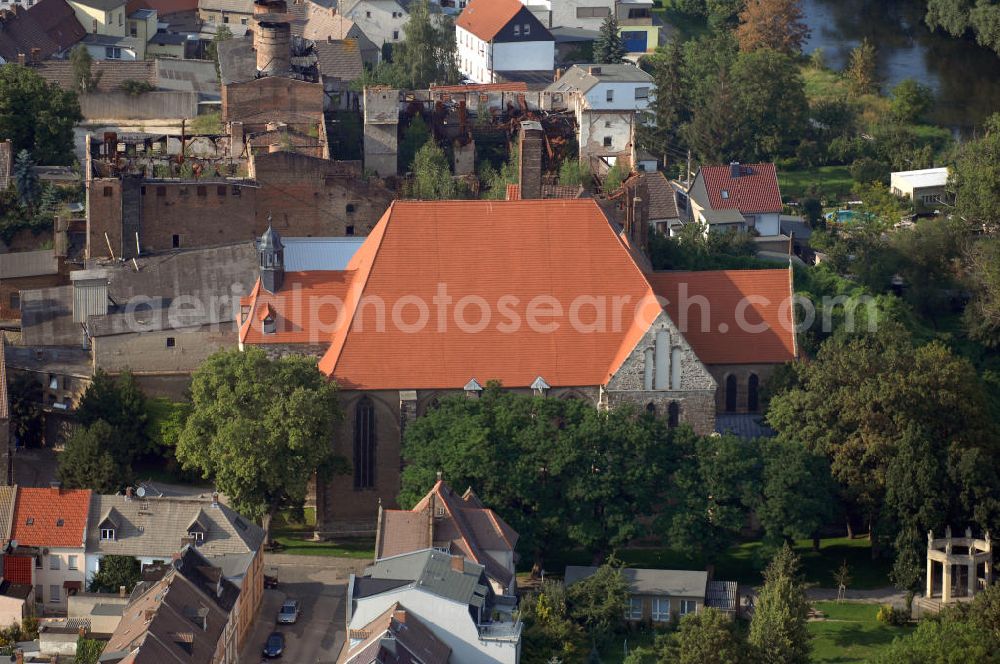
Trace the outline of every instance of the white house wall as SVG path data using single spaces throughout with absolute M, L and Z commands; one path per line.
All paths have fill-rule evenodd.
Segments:
M 452 649 L 450 664 L 517 664 L 519 654 L 516 642 L 480 641 L 478 630 L 469 613 L 468 605 L 444 599 L 436 595 L 413 588 L 407 588 L 400 591 L 388 592 L 357 600 L 349 629 L 361 629 L 398 602 L 416 617 L 442 641 Z
M 586 92 L 586 106 L 593 110 L 630 110 L 643 111 L 648 110 L 654 89 L 652 81 L 639 83 L 625 82 L 600 82 Z M 642 98 L 636 98 L 636 91 L 642 88 L 646 89 L 646 96 Z M 613 91 L 613 99 L 609 102 L 607 95 L 609 91 Z
M 475 35 L 461 27 L 456 26 L 456 39 L 458 47 L 459 67 L 464 76 L 479 83 L 492 83 L 492 66 L 490 44 L 480 39 Z
M 552 71 L 554 67 L 554 41 L 523 41 L 521 42 L 502 42 L 494 44 L 493 55 L 494 64 L 493 68 L 495 72 L 514 71 Z

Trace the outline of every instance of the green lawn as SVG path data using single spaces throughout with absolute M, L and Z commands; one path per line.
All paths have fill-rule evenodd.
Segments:
M 811 541 L 803 540 L 796 543 L 796 550 L 802 560 L 803 570 L 807 582 L 822 587 L 836 587 L 831 576 L 845 559 L 852 575 L 851 589 L 868 589 L 888 586 L 888 560 L 871 560 L 871 548 L 867 539 L 834 538 L 822 540 L 819 552 L 813 552 Z M 736 580 L 744 585 L 756 586 L 762 583 L 760 572 L 768 563 L 767 554 L 758 541 L 734 546 L 715 562 L 715 579 Z M 620 550 L 617 555 L 627 566 L 660 569 L 704 569 L 708 561 L 663 547 L 645 547 Z M 547 573 L 561 575 L 567 565 L 588 565 L 592 562 L 589 554 L 582 551 L 570 551 L 551 555 L 544 565 Z M 523 556 L 520 562 L 523 572 L 531 568 L 530 556 Z
M 793 171 L 779 170 L 778 179 L 782 196 L 791 199 L 800 199 L 806 197 L 807 191 L 810 187 L 815 187 L 819 195 L 820 199 L 830 201 L 843 201 L 849 199 L 854 182 L 846 166 L 823 166 L 817 168 Z
M 296 555 L 323 556 L 358 559 L 374 559 L 374 540 L 367 538 L 333 540 L 316 542 L 305 538 L 300 534 L 282 532 L 274 534 L 273 539 L 282 546 L 276 553 Z
M 678 31 L 679 40 L 683 41 L 700 36 L 709 30 L 705 17 L 685 14 L 674 9 L 672 0 L 658 0 L 657 6 L 652 10 L 661 17 L 665 24 L 672 26 Z
M 866 661 L 892 642 L 897 637 L 905 635 L 912 631 L 912 626 L 897 627 L 881 624 L 875 619 L 879 606 L 875 604 L 844 602 L 817 602 L 813 606 L 825 615 L 826 620 L 810 622 L 807 627 L 813 638 L 812 661 L 816 663 L 831 663 L 844 664 Z

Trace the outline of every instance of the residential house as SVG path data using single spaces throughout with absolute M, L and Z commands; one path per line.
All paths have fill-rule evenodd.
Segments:
M 501 73 L 506 78 L 516 77 L 520 72 L 551 72 L 554 67 L 555 42 L 548 30 L 519 0 L 470 0 L 456 21 L 456 38 L 458 50 L 459 69 L 466 78 L 478 83 L 497 83 Z
M 356 40 L 364 64 L 373 67 L 381 61 L 381 48 L 367 36 L 355 22 L 338 12 L 336 3 L 332 0 L 303 0 L 288 5 L 288 12 L 291 17 L 292 34 L 316 42 L 331 40 L 335 41 Z
M 519 663 L 522 625 L 513 615 L 517 600 L 511 596 L 497 595 L 491 587 L 484 567 L 457 555 L 450 555 L 432 548 L 375 561 L 362 575 L 351 575 L 348 585 L 346 652 L 352 652 L 368 635 L 364 628 L 373 624 L 388 612 L 403 609 L 416 618 L 439 641 L 452 650 L 447 661 L 453 664 L 515 664 Z M 437 647 L 436 652 L 438 662 L 443 648 Z
M 642 195 L 648 203 L 648 216 L 650 228 L 668 236 L 676 235 L 682 224 L 682 220 L 677 204 L 677 190 L 671 182 L 659 171 L 643 173 L 638 180 L 642 187 Z
M 82 591 L 85 579 L 84 559 L 87 534 L 87 517 L 91 496 L 91 490 L 64 490 L 56 483 L 50 488 L 38 488 L 18 487 L 11 537 L 22 547 L 34 547 L 38 549 L 33 577 L 35 599 L 43 611 L 65 612 L 67 608 L 67 595 Z
M 86 31 L 71 6 L 64 0 L 40 0 L 28 11 L 17 5 L 0 11 L 0 64 L 38 62 L 56 56 L 65 54 L 86 35 Z
M 614 10 L 618 0 L 520 0 L 549 28 L 555 28 L 559 27 L 585 29 L 596 34 L 606 17 L 610 16 Z
M 679 195 L 680 207 L 686 210 L 688 219 L 704 225 L 707 233 L 730 230 L 748 231 L 762 237 L 780 235 L 780 218 L 783 207 L 774 163 L 740 164 L 735 162 L 727 166 L 702 166 L 687 191 Z
M 635 160 L 635 140 L 637 129 L 655 94 L 653 79 L 648 73 L 630 64 L 600 64 L 574 65 L 545 89 L 551 96 L 553 108 L 566 108 L 572 110 L 576 118 L 580 160 L 588 164 L 594 173 L 603 174 L 620 159 L 631 167 Z
M 100 660 L 112 664 L 160 664 L 173 661 L 189 662 L 193 664 L 236 664 L 239 660 L 239 644 L 234 637 L 235 631 L 233 619 L 239 599 L 240 589 L 223 576 L 221 570 L 210 563 L 194 547 L 186 546 L 179 557 L 155 570 L 134 590 L 117 628 L 106 645 Z
M 946 167 L 941 167 L 899 172 L 892 172 L 890 176 L 890 187 L 894 195 L 906 198 L 918 204 L 932 207 L 950 200 L 950 195 L 947 189 L 950 170 Z
M 240 588 L 239 596 L 231 610 L 237 651 L 252 626 L 263 596 L 263 552 L 264 534 L 261 528 L 213 497 L 153 497 L 147 493 L 143 498 L 128 490 L 125 495 L 94 495 L 90 504 L 86 553 L 86 574 L 89 580 L 99 570 L 101 557 L 108 555 L 128 555 L 138 559 L 143 568 L 170 563 L 178 551 L 190 543 L 197 554 L 219 569 L 220 577 Z
M 64 268 L 63 260 L 51 248 L 41 250 L 0 254 L 0 320 L 9 321 L 19 321 L 21 317 L 20 292 L 27 289 L 59 286 L 68 283 L 68 274 Z
M 10 544 L 17 490 L 17 486 L 0 486 L 0 545 L 4 547 L 2 574 L 0 574 L 0 626 L 5 627 L 13 623 L 20 624 L 23 618 L 35 613 L 34 587 L 32 577 L 33 559 L 26 557 L 19 558 L 14 555 L 15 551 L 11 550 Z M 4 407 L 4 417 L 6 421 L 6 385 L 1 388 L 3 392 L 3 400 L 0 405 Z M 0 373 L 0 379 L 6 380 L 4 376 Z M 0 359 L 0 369 L 2 369 L 2 359 Z M 5 420 L 3 424 L 5 430 L 7 425 Z
M 348 633 L 349 640 L 337 660 L 338 664 L 383 664 L 387 662 L 419 662 L 423 664 L 448 664 L 451 651 L 450 647 L 438 638 L 415 616 L 397 602 L 369 623 Z
M 356 39 L 336 40 L 330 39 L 323 41 L 316 41 L 313 49 L 324 92 L 324 110 L 356 110 L 360 108 L 359 93 L 351 89 L 351 83 L 362 77 L 364 70 L 363 56 L 360 43 Z
M 516 201 L 395 201 L 343 270 L 294 271 L 286 269 L 285 248 L 273 236 L 260 244 L 260 279 L 241 304 L 239 346 L 259 346 L 271 353 L 297 353 L 319 357 L 319 369 L 338 382 L 345 414 L 333 449 L 354 467 L 352 482 L 318 483 L 317 516 L 319 530 L 371 530 L 379 502 L 391 508 L 399 491 L 400 439 L 407 424 L 449 393 L 476 396 L 488 381 L 499 380 L 506 389 L 558 398 L 582 398 L 598 406 L 631 403 L 654 412 L 672 425 L 686 422 L 703 435 L 714 431 L 715 415 L 729 404 L 719 386 L 732 384 L 732 410 L 743 414 L 760 411 L 759 385 L 774 368 L 797 357 L 797 349 L 786 303 L 793 293 L 788 269 L 659 274 L 642 265 L 594 200 L 535 199 Z M 619 306 L 619 315 L 604 308 L 605 318 L 580 313 L 583 301 Z M 541 325 L 531 302 L 540 297 L 553 306 Z M 475 308 L 451 306 L 466 296 L 475 297 Z M 416 299 L 436 306 L 425 318 Z M 666 308 L 643 304 L 666 297 Z M 579 317 L 592 325 L 574 325 Z
M 656 50 L 659 45 L 662 21 L 653 13 L 654 5 L 654 0 L 619 0 L 615 3 L 620 36 L 630 58 L 635 59 Z
M 202 21 L 213 25 L 249 26 L 253 12 L 253 0 L 198 0 L 198 18 Z
M 666 623 L 700 611 L 708 605 L 731 615 L 735 615 L 739 605 L 738 588 L 736 582 L 711 581 L 708 573 L 704 571 L 624 568 L 621 573 L 628 584 L 629 602 L 626 618 L 632 622 L 650 621 L 654 623 Z M 598 568 L 583 566 L 567 566 L 564 576 L 566 587 L 594 575 Z
M 337 12 L 358 27 L 364 35 L 380 48 L 386 44 L 398 44 L 404 40 L 404 27 L 409 19 L 408 7 L 413 0 L 340 0 L 337 4 Z
M 128 36 L 129 29 L 126 10 L 127 0 L 66 0 L 74 11 L 79 22 L 88 34 L 109 36 L 124 37 Z
M 376 560 L 430 548 L 446 551 L 453 555 L 460 555 L 484 567 L 494 592 L 498 594 L 513 594 L 516 585 L 515 572 L 515 548 L 519 535 L 491 509 L 485 508 L 470 487 L 461 497 L 439 478 L 429 493 L 410 510 L 384 510 L 380 508 L 376 533 Z
M 128 12 L 127 18 L 130 37 L 135 40 L 137 59 L 143 61 L 146 57 L 148 44 L 158 31 L 158 15 L 155 9 L 141 8 Z

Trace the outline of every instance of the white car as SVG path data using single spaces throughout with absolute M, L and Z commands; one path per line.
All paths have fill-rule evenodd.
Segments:
M 277 623 L 282 624 L 294 624 L 298 619 L 300 612 L 299 602 L 296 600 L 286 600 L 280 608 L 277 618 Z

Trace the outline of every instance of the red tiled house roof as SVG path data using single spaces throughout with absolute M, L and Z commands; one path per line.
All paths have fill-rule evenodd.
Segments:
M 26 488 L 20 487 L 18 493 L 14 513 L 14 520 L 11 538 L 23 546 L 48 547 L 67 547 L 72 548 L 84 546 L 87 521 L 91 494 L 91 490 L 66 490 L 55 488 Z
M 491 41 L 525 6 L 518 0 L 471 0 L 456 21 L 456 25 L 475 35 L 484 41 Z
M 743 214 L 770 213 L 780 213 L 782 209 L 782 202 L 776 174 L 776 169 L 773 163 L 714 166 L 707 166 L 700 169 L 708 195 L 711 208 L 718 210 L 727 209 L 737 209 Z M 739 176 L 734 178 L 732 172 L 733 168 L 738 168 L 740 172 Z
M 488 551 L 513 553 L 519 536 L 510 526 L 491 509 L 485 508 L 471 491 L 460 497 L 440 479 L 429 493 L 410 510 L 384 510 L 380 517 L 377 531 L 376 558 L 389 557 L 433 547 L 446 548 L 454 555 L 461 555 L 485 567 L 488 576 L 506 589 L 513 579 L 512 571 L 506 568 L 503 562 L 495 559 Z
M 666 310 L 701 360 L 709 364 L 786 362 L 795 356 L 794 330 L 781 324 L 782 305 L 792 294 L 788 270 L 770 270 L 644 274 L 592 198 L 579 200 L 394 202 L 343 271 L 286 273 L 283 289 L 274 295 L 257 285 L 244 303 L 240 342 L 252 344 L 313 344 L 327 348 L 319 367 L 346 389 L 459 389 L 474 377 L 480 382 L 498 380 L 508 387 L 529 387 L 539 375 L 553 388 L 604 385 L 616 373 L 661 310 L 655 295 L 667 296 Z M 618 327 L 611 324 L 598 331 L 577 331 L 566 315 L 571 303 L 581 296 L 609 301 L 622 297 L 629 307 Z M 682 325 L 676 306 L 680 284 L 685 282 L 689 296 L 703 294 L 711 303 L 712 326 Z M 454 323 L 455 304 L 467 296 L 484 299 L 492 315 L 485 328 L 469 333 Z M 393 309 L 399 302 L 422 300 L 428 308 L 425 326 L 411 330 L 394 324 Z M 539 319 L 558 323 L 555 329 L 527 325 L 528 304 L 541 298 L 558 301 L 563 314 Z M 407 324 L 417 323 L 422 314 L 414 303 L 397 309 L 397 318 Z M 268 305 L 275 314 L 276 332 L 265 335 L 259 312 Z M 739 329 L 737 310 L 748 323 L 767 322 L 771 328 L 759 334 Z M 441 324 L 435 304 L 441 286 L 452 301 Z M 501 326 L 507 320 L 500 298 L 506 298 L 521 325 L 514 329 Z M 463 319 L 474 324 L 482 320 L 479 305 L 466 307 Z M 767 305 L 754 298 L 743 311 L 737 305 L 748 296 L 767 297 Z M 318 307 L 311 295 L 323 296 Z

